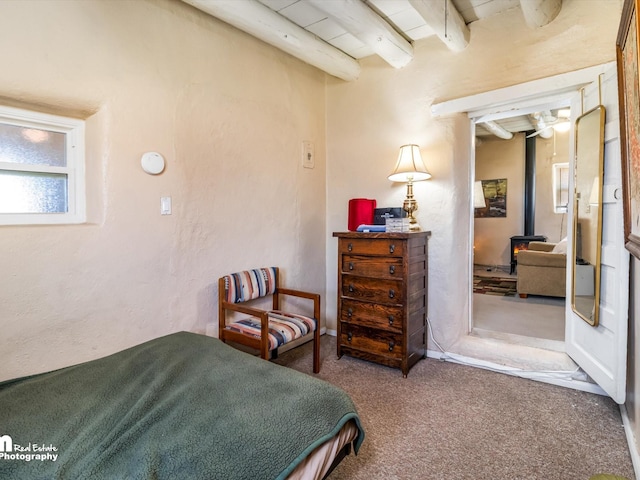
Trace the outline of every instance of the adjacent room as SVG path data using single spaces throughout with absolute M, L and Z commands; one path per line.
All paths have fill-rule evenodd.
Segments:
M 476 125 L 473 246 L 474 264 L 473 326 L 475 335 L 512 335 L 511 339 L 526 344 L 539 344 L 563 350 L 565 324 L 567 248 L 544 265 L 545 270 L 535 264 L 529 267 L 525 253 L 531 241 L 548 243 L 551 250 L 567 242 L 568 211 L 569 111 L 559 109 L 539 115 L 545 119 L 539 130 L 532 130 L 531 118 L 521 116 L 511 117 L 501 121 L 507 128 L 497 136 L 483 124 Z
M 12 478 L 76 478 L 91 471 L 96 477 L 165 478 L 586 478 L 605 473 L 630 480 L 640 472 L 637 334 L 640 241 L 636 184 L 634 77 L 638 63 L 636 0 L 2 0 L 0 10 L 0 218 L 0 474 Z M 352 229 L 352 200 L 371 206 L 371 221 Z M 237 454 L 268 445 L 251 465 Z M 267 326 L 276 317 L 286 323 L 274 337 Z M 295 416 L 285 429 L 277 405 Z M 36 465 L 23 455 L 47 455 Z M 258 320 L 235 322 L 243 314 Z M 28 443 L 40 452 L 20 450 Z

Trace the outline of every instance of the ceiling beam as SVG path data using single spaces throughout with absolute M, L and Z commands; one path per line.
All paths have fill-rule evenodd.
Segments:
M 389 25 L 386 21 L 360 0 L 307 0 L 312 5 L 329 16 L 351 34 L 367 45 L 378 55 L 395 68 L 401 68 L 409 64 L 413 57 L 413 46 Z
M 535 112 L 529 115 L 535 127 L 537 134 L 541 137 L 547 139 L 553 136 L 553 128 L 551 128 L 551 125 L 547 125 L 545 118 L 545 113 L 548 113 L 548 116 L 551 116 L 549 112 Z
M 409 0 L 409 2 L 442 41 L 453 51 L 461 51 L 469 44 L 470 32 L 463 18 L 453 4 L 451 0 L 438 1 L 432 0 Z
M 562 0 L 520 0 L 520 6 L 524 16 L 526 24 L 531 28 L 535 28 L 545 26 L 555 19 L 562 7 Z
M 513 133 L 505 129 L 501 126 L 493 121 L 486 121 L 481 124 L 483 127 L 496 136 L 500 138 L 509 140 L 513 138 Z
M 360 72 L 360 65 L 356 60 L 332 46 L 255 0 L 182 0 L 185 2 L 287 53 L 336 77 L 349 81 L 357 79 Z

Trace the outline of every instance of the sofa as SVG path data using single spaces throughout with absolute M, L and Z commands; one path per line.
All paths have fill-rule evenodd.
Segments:
M 566 267 L 567 263 L 566 246 L 566 238 L 557 243 L 537 242 L 530 242 L 527 250 L 520 250 L 517 255 L 517 292 L 521 298 L 525 298 L 529 295 L 536 295 L 562 297 L 566 297 Z

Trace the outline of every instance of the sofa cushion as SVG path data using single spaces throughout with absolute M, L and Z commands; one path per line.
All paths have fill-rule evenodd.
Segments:
M 528 250 L 530 250 L 548 252 L 552 251 L 556 244 L 555 243 L 551 243 L 538 241 L 532 241 L 534 242 L 530 242 L 528 246 Z
M 518 253 L 517 261 L 518 265 L 526 265 L 544 267 L 549 267 L 566 268 L 566 254 L 562 254 L 549 252 L 545 252 L 530 250 L 526 250 Z

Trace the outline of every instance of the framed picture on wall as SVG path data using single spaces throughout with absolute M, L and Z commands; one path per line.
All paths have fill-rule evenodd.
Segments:
M 506 217 L 507 183 L 507 178 L 501 179 L 483 180 L 481 181 L 483 196 L 484 194 L 485 204 L 484 208 L 475 208 L 475 218 L 490 217 Z
M 626 247 L 636 258 L 640 259 L 640 128 L 639 41 L 638 5 L 640 0 L 625 0 L 616 46 L 619 90 L 619 98 L 621 138 L 621 155 L 622 159 L 624 224 Z

